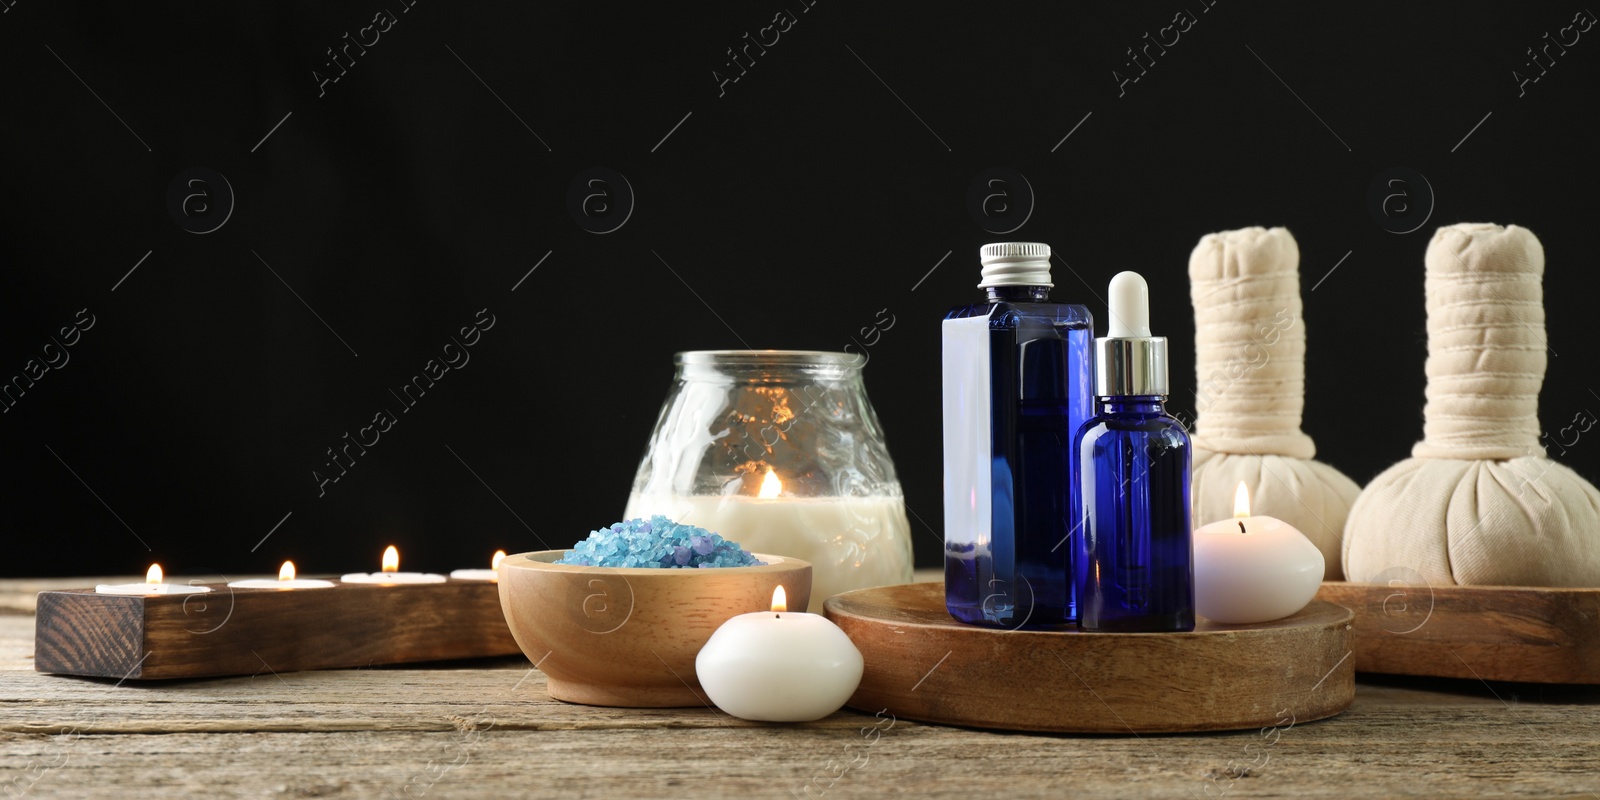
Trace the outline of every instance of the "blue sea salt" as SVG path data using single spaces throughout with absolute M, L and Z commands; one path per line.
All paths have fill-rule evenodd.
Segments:
M 692 568 L 757 566 L 765 564 L 737 545 L 717 534 L 695 526 L 677 524 L 657 514 L 647 520 L 642 518 L 622 521 L 592 532 L 586 539 L 577 543 L 557 564 L 606 567 L 661 568 Z

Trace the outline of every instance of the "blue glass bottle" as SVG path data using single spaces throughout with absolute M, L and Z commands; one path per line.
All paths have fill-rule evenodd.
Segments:
M 947 610 L 961 622 L 1009 628 L 1070 624 L 1076 620 L 1076 597 L 1071 579 L 1073 552 L 1071 490 L 1074 480 L 1073 435 L 1092 413 L 1090 358 L 1093 319 L 1085 306 L 1050 302 L 1049 246 L 1035 243 L 997 243 L 981 248 L 987 302 L 952 309 L 943 322 L 946 572 Z
M 1084 631 L 1119 632 L 1191 631 L 1195 625 L 1190 506 L 1191 446 L 1186 429 L 1163 408 L 1167 389 L 1166 339 L 1149 333 L 1147 287 L 1138 274 L 1126 271 L 1112 279 L 1109 336 L 1096 340 L 1096 394 L 1099 413 L 1081 428 L 1074 443 L 1080 466 L 1073 504 L 1081 512 L 1082 528 L 1074 575 L 1080 591 L 1079 626 Z

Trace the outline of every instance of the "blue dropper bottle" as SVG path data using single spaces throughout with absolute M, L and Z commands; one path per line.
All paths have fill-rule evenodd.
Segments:
M 1147 283 L 1138 273 L 1124 271 L 1110 281 L 1108 335 L 1095 341 L 1095 391 L 1098 414 L 1083 425 L 1073 443 L 1080 465 L 1074 508 L 1080 509 L 1082 526 L 1075 575 L 1080 591 L 1079 626 L 1084 631 L 1124 632 L 1191 631 L 1195 626 L 1190 505 L 1191 446 L 1187 431 L 1163 406 L 1168 393 L 1167 339 L 1150 335 Z

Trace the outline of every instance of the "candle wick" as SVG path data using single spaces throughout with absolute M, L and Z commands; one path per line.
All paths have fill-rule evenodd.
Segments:
M 1243 520 L 1238 520 L 1238 524 L 1242 533 L 1247 533 L 1244 524 Z

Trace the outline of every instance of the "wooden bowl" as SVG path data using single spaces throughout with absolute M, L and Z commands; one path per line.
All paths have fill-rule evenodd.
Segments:
M 784 586 L 789 609 L 806 609 L 811 593 L 812 567 L 807 561 L 757 553 L 764 566 L 691 569 L 612 568 L 554 564 L 567 550 L 551 550 L 510 555 L 501 561 L 498 571 L 500 604 L 512 634 L 525 655 L 548 676 L 548 693 L 554 699 L 590 705 L 626 707 L 676 707 L 705 705 L 695 673 L 695 659 L 700 649 L 722 623 L 736 615 L 770 608 L 774 588 Z

